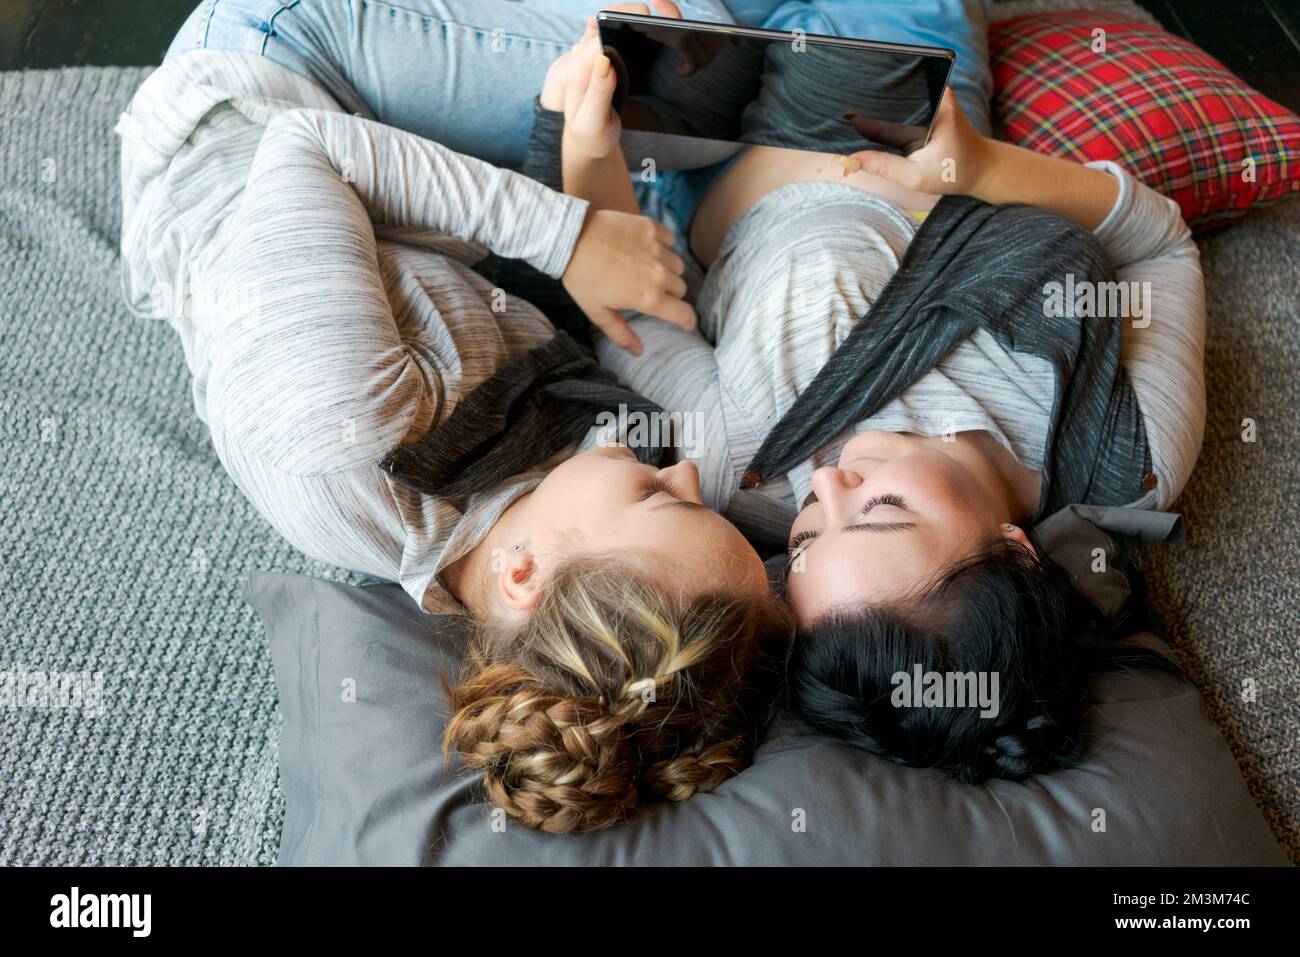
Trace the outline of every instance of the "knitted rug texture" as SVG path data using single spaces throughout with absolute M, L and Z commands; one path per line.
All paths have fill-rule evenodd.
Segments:
M 277 696 L 265 633 L 241 594 L 249 571 L 272 567 L 339 579 L 343 573 L 300 556 L 259 517 L 224 473 L 194 408 L 179 339 L 165 323 L 135 318 L 126 309 L 119 290 L 119 138 L 110 130 L 148 70 L 78 68 L 0 74 L 0 612 L 0 670 L 63 693 L 36 693 L 43 707 L 0 707 L 0 864 L 271 864 L 276 858 L 283 807 L 277 784 Z

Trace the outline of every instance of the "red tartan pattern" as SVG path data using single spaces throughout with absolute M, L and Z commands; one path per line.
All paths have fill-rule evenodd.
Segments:
M 1034 150 L 1083 162 L 1104 159 L 1115 161 L 1143 182 L 1178 202 L 1185 221 L 1198 233 L 1237 221 L 1253 208 L 1267 206 L 1300 191 L 1300 118 L 1245 84 L 1229 70 L 1189 41 L 1117 13 L 1067 11 L 1018 17 L 991 24 L 989 37 L 994 86 L 994 113 L 1007 140 Z M 1093 53 L 1093 29 L 1105 29 L 1106 53 Z M 1254 159 L 1254 183 L 1243 179 L 1245 158 Z

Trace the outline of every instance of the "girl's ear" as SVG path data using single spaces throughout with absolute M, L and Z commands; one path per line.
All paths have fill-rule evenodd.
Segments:
M 1004 524 L 999 527 L 999 534 L 1005 539 L 1015 541 L 1025 548 L 1037 558 L 1037 553 L 1024 530 L 1018 526 L 1013 524 Z
M 522 612 L 530 611 L 540 599 L 543 591 L 543 575 L 530 549 L 506 551 L 498 560 L 500 567 L 496 574 L 496 582 L 500 598 L 505 607 L 513 611 Z

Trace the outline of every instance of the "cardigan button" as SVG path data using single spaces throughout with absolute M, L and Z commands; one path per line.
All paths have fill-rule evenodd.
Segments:
M 762 478 L 759 472 L 755 470 L 748 470 L 743 477 L 743 485 L 747 488 L 753 489 L 757 487 L 761 484 Z
M 1149 473 L 1142 479 L 1142 487 L 1147 491 L 1153 490 L 1157 487 L 1158 481 L 1157 476 L 1153 473 Z

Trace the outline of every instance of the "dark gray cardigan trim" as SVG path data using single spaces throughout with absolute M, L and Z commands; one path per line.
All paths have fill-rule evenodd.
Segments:
M 1120 357 L 1124 317 L 1045 316 L 1046 284 L 1073 274 L 1077 283 L 1115 281 L 1115 273 L 1102 247 L 1090 231 L 1055 213 L 1022 205 L 991 205 L 968 196 L 947 196 L 931 211 L 905 253 L 902 263 L 875 303 L 765 439 L 742 481 L 747 487 L 785 473 L 899 395 L 978 329 L 988 330 L 1008 349 L 1047 358 L 1055 370 L 1056 391 L 1045 457 L 1040 517 L 1068 504 L 1122 505 L 1140 499 L 1151 462 L 1143 418 Z
M 413 443 L 391 452 L 379 466 L 403 485 L 440 497 L 459 498 L 494 486 L 515 475 L 535 467 L 586 435 L 601 411 L 639 413 L 649 416 L 662 412 L 659 406 L 619 384 L 613 374 L 599 366 L 590 350 L 561 332 L 548 342 L 515 357 L 461 401 L 450 416 Z M 646 443 L 631 449 L 643 463 L 658 464 L 664 448 Z

